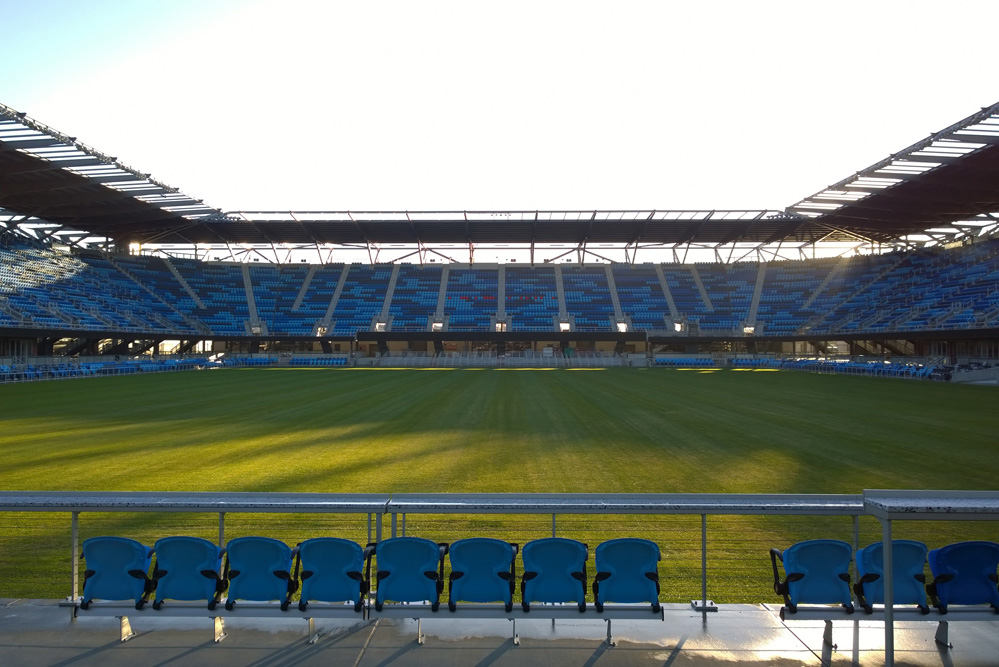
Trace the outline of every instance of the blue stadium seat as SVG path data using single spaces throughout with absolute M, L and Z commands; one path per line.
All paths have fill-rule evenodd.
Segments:
M 237 600 L 265 601 L 280 600 L 282 610 L 287 610 L 292 595 L 298 587 L 297 578 L 290 574 L 294 552 L 284 543 L 276 539 L 254 536 L 231 539 L 226 546 L 227 556 L 225 576 L 229 583 L 228 594 L 225 606 L 227 610 L 232 610 Z
M 478 602 L 489 602 L 502 601 L 507 612 L 512 611 L 512 601 L 516 577 L 515 557 L 518 551 L 518 545 L 491 538 L 470 538 L 457 541 L 450 546 L 449 553 L 451 565 L 451 572 L 449 576 L 448 610 L 455 612 L 457 601 Z
M 185 536 L 171 536 L 157 541 L 154 546 L 156 561 L 153 574 L 156 594 L 153 604 L 153 609 L 160 609 L 164 600 L 169 599 L 188 601 L 205 600 L 209 609 L 214 609 L 225 589 L 225 580 L 220 576 L 221 560 L 225 549 L 205 539 Z
M 927 555 L 927 546 L 920 542 L 909 540 L 892 540 L 893 588 L 893 604 L 915 604 L 925 613 L 930 613 L 926 601 L 924 567 Z M 883 543 L 878 541 L 856 552 L 857 573 L 859 580 L 854 586 L 858 601 L 867 614 L 873 612 L 872 604 L 884 604 L 884 566 Z
M 321 537 L 307 540 L 298 545 L 296 570 L 301 567 L 301 589 L 299 609 L 305 611 L 310 601 L 335 602 L 352 602 L 355 610 L 360 612 L 369 587 L 369 581 L 363 572 L 365 560 L 373 548 L 363 549 L 355 542 L 341 538 Z
M 437 611 L 443 586 L 444 557 L 448 550 L 448 545 L 435 543 L 426 539 L 414 537 L 396 537 L 379 542 L 372 551 L 377 560 L 377 583 L 375 607 L 380 612 L 386 599 L 397 602 L 430 602 L 432 611 Z
M 522 607 L 525 612 L 529 612 L 531 602 L 554 603 L 576 602 L 581 613 L 586 610 L 586 562 L 588 555 L 588 548 L 586 544 L 570 539 L 553 537 L 534 540 L 525 544 L 522 552 L 524 572 L 521 581 Z
M 93 599 L 113 600 L 133 600 L 137 610 L 142 608 L 152 590 L 152 580 L 148 575 L 153 553 L 151 548 L 131 539 L 109 536 L 100 536 L 85 540 L 82 546 L 82 556 L 86 564 L 83 595 L 80 607 L 86 610 Z
M 784 597 L 786 609 L 793 613 L 799 604 L 841 604 L 850 614 L 855 610 L 851 598 L 849 568 L 851 559 L 851 547 L 846 542 L 828 539 L 802 541 L 782 551 L 775 549 L 770 550 L 774 579 L 774 592 Z M 777 564 L 778 559 L 782 562 L 785 573 L 785 580 L 781 582 Z
M 621 538 L 603 542 L 596 548 L 595 555 L 596 576 L 592 585 L 596 610 L 602 613 L 604 602 L 618 602 L 627 603 L 650 602 L 654 613 L 659 613 L 661 609 L 658 597 L 660 592 L 658 572 L 658 563 L 661 559 L 660 550 L 656 544 L 648 540 L 633 538 Z
M 999 564 L 999 544 L 985 541 L 966 541 L 931 550 L 928 555 L 929 564 L 934 580 L 927 588 L 934 606 L 943 614 L 947 613 L 948 604 L 964 605 L 989 604 L 999 615 L 999 593 L 997 571 Z

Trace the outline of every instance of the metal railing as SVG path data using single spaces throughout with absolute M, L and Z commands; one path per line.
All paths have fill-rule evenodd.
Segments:
M 551 515 L 551 535 L 556 537 L 559 516 L 584 515 L 700 515 L 701 599 L 691 601 L 695 609 L 708 612 L 716 608 L 708 597 L 708 515 L 852 516 L 854 550 L 859 546 L 859 517 L 865 514 L 863 495 L 725 494 L 522 494 L 513 493 L 417 494 L 231 493 L 72 492 L 28 492 L 2 491 L 0 495 L 0 512 L 70 512 L 71 562 L 75 564 L 80 545 L 79 518 L 81 513 L 212 513 L 218 515 L 218 544 L 225 545 L 226 514 L 233 513 L 354 514 L 367 515 L 368 542 L 382 540 L 386 519 L 390 536 L 405 535 L 407 515 Z M 74 599 L 79 595 L 78 567 L 73 566 L 70 597 Z

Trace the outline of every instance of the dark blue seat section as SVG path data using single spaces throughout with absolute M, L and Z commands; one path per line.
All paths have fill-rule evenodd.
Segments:
M 841 604 L 849 614 L 855 611 L 851 597 L 849 568 L 851 559 L 851 546 L 843 541 L 827 539 L 817 539 L 796 543 L 782 552 L 776 549 L 770 549 L 774 578 L 774 592 L 784 597 L 785 607 L 792 613 L 796 611 L 799 604 Z M 777 564 L 778 559 L 783 563 L 785 579 L 781 582 Z
M 566 309 L 568 314 L 573 317 L 576 331 L 611 331 L 615 313 L 605 267 L 562 266 L 561 269 Z
M 999 544 L 986 541 L 966 541 L 931 550 L 928 555 L 929 564 L 934 580 L 927 588 L 934 606 L 945 615 L 949 604 L 964 605 L 990 604 L 995 612 L 999 613 L 999 579 L 996 574 L 999 563 Z
M 426 331 L 428 327 L 428 318 L 435 314 L 442 278 L 442 265 L 429 265 L 399 264 L 399 270 L 389 310 L 392 320 L 392 331 Z
M 596 610 L 601 613 L 605 602 L 631 603 L 650 602 L 653 613 L 660 613 L 661 607 L 658 597 L 660 592 L 658 572 L 658 563 L 661 559 L 660 551 L 657 545 L 649 540 L 634 538 L 619 538 L 600 543 L 595 552 L 596 575 L 592 586 Z
M 522 553 L 524 571 L 521 582 L 522 605 L 524 612 L 529 612 L 531 602 L 552 603 L 576 602 L 581 613 L 586 610 L 586 563 L 588 556 L 588 548 L 586 544 L 575 540 L 554 537 L 534 540 L 524 545 Z
M 458 601 L 475 602 L 489 602 L 502 601 L 507 612 L 511 611 L 516 577 L 515 557 L 518 551 L 518 545 L 493 538 L 469 538 L 456 541 L 450 545 L 449 552 L 451 571 L 449 577 L 448 606 L 450 611 L 455 612 Z
M 443 587 L 444 558 L 448 550 L 448 545 L 417 537 L 395 537 L 379 542 L 371 552 L 376 557 L 377 567 L 377 583 L 375 605 L 376 611 L 381 611 L 386 600 L 398 602 L 430 602 L 432 611 L 437 611 Z
M 301 589 L 299 609 L 304 612 L 311 601 L 352 603 L 355 611 L 361 612 L 364 598 L 369 588 L 369 578 L 364 572 L 365 561 L 373 546 L 365 550 L 354 541 L 338 538 L 320 537 L 307 540 L 298 545 L 296 571 L 300 566 Z
M 152 590 L 153 584 L 148 574 L 154 550 L 132 539 L 109 536 L 88 538 L 82 545 L 82 556 L 86 564 L 83 597 L 80 607 L 86 610 L 92 600 L 133 600 L 137 610 L 142 608 Z
M 925 544 L 910 540 L 892 540 L 893 591 L 893 604 L 916 604 L 925 614 L 930 612 L 926 601 L 924 568 L 927 556 L 927 548 Z M 858 601 L 867 614 L 873 612 L 872 604 L 884 604 L 884 565 L 883 542 L 877 542 L 857 551 L 856 556 L 857 573 L 859 580 L 854 586 Z
M 225 581 L 220 574 L 222 557 L 225 549 L 205 539 L 186 536 L 171 536 L 157 541 L 154 546 L 156 561 L 153 574 L 156 593 L 153 604 L 153 609 L 160 609 L 164 600 L 205 601 L 208 609 L 214 609 L 225 589 Z
M 290 573 L 294 554 L 293 550 L 281 541 L 266 537 L 250 536 L 230 540 L 227 545 L 225 577 L 229 580 L 228 594 L 225 606 L 226 610 L 232 610 L 237 600 L 263 601 L 281 600 L 281 610 L 287 610 L 292 595 L 297 589 L 297 576 Z

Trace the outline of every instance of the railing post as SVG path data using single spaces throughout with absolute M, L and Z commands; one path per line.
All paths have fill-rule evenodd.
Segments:
M 219 512 L 218 531 L 218 546 L 221 547 L 225 546 L 225 512 Z
M 70 600 L 75 602 L 78 596 L 79 577 L 77 560 L 79 551 L 79 523 L 78 519 L 79 515 L 79 511 L 72 511 L 71 515 L 71 593 Z
M 404 538 L 406 535 L 406 514 L 404 513 L 400 516 L 402 516 L 401 521 L 401 533 Z
M 397 519 L 398 515 L 394 511 L 391 515 L 391 537 L 393 538 L 397 537 Z
M 367 542 L 369 545 L 372 541 L 372 513 L 368 512 L 367 515 Z
M 556 514 L 552 513 L 552 538 L 556 537 Z
M 375 537 L 375 542 L 381 543 L 382 539 L 382 534 L 383 514 L 376 514 Z
M 699 600 L 692 600 L 691 605 L 695 610 L 703 612 L 715 611 L 719 610 L 712 600 L 707 600 L 707 531 L 706 514 L 701 514 L 701 526 L 702 576 L 702 598 Z

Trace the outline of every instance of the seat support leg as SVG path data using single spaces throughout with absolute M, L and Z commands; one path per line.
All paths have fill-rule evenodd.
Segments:
M 613 638 L 612 633 L 612 621 L 609 617 L 605 619 L 607 626 L 607 633 L 606 638 L 608 645 L 613 646 L 617 645 Z
M 824 622 L 823 643 L 827 645 L 834 649 L 838 648 L 836 644 L 832 640 L 832 621 L 827 619 Z
M 314 644 L 318 641 L 322 634 L 322 633 L 316 631 L 314 618 L 310 617 L 307 619 L 309 626 L 308 633 L 310 637 L 308 641 L 309 644 Z
M 422 619 L 417 617 L 417 627 L 418 637 L 417 637 L 419 646 L 425 644 L 425 636 L 422 631 Z
M 519 646 L 520 644 L 519 636 L 516 630 L 516 619 L 514 618 L 509 619 L 512 623 L 513 640 L 513 644 Z
M 136 635 L 132 630 L 127 616 L 119 616 L 120 626 L 120 641 L 125 642 Z
M 949 641 L 949 621 L 939 621 L 935 636 L 935 642 L 948 648 L 953 648 L 953 645 Z
M 218 643 L 225 639 L 227 635 L 225 631 L 224 617 L 213 617 L 214 633 L 214 642 Z

